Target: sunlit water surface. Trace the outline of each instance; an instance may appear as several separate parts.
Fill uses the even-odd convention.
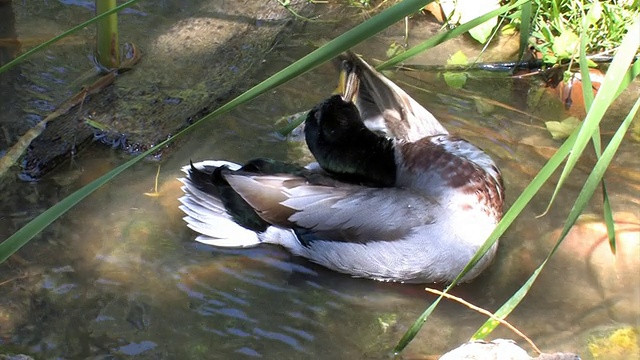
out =
[[[180,167],[192,160],[225,159],[240,162],[261,156],[305,164],[310,158],[302,142],[274,135],[278,118],[307,109],[331,93],[336,73],[329,64],[205,125],[173,145],[161,164],[143,162],[94,193],[42,233],[0,269],[0,349],[31,354],[38,358],[113,358],[130,355],[142,358],[199,358],[340,359],[385,358],[409,326],[436,297],[425,293],[424,286],[379,283],[335,273],[288,254],[284,249],[268,246],[239,250],[218,249],[193,242],[195,234],[186,228],[178,207]],[[610,253],[601,217],[600,194],[594,197],[593,206],[547,266],[529,294],[509,319],[544,351],[576,351],[589,359],[588,342],[609,329],[640,326],[638,186],[638,144],[628,139],[606,180],[619,227],[617,260]],[[560,120],[567,115],[556,107],[542,106],[505,78],[470,78],[464,90],[450,90],[437,74],[405,73],[394,78],[442,121],[449,130],[482,147],[495,158],[504,174],[510,205],[559,145],[545,129],[543,120]],[[560,193],[549,213],[541,218],[555,183],[548,185],[503,237],[495,263],[473,283],[456,287],[453,293],[479,306],[494,311],[517,290],[551,249],[592,162],[583,162]],[[64,164],[40,182],[11,184],[8,190],[21,195],[16,203],[4,203],[0,215],[0,233],[4,239],[27,221],[71,192],[127,159],[119,153],[96,145],[82,152],[72,163]],[[409,358],[442,353],[468,340],[486,318],[455,302],[443,301],[405,354]],[[310,49],[300,46],[292,48],[279,47],[266,61],[275,71]],[[610,137],[621,117],[613,115],[604,125],[605,142]],[[499,328],[491,337],[509,337],[525,343],[506,328]],[[158,193],[152,194],[159,165]]]

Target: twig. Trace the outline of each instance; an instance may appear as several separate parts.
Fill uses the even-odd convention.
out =
[[[158,165],[157,174],[156,172],[154,187],[154,191],[152,192],[147,192],[143,193],[144,195],[152,197],[159,197],[160,195],[160,193],[158,191],[158,184],[160,172],[161,165]]]
[[[485,315],[505,326],[524,339],[532,348],[538,355],[542,353],[538,347],[533,343],[534,342],[512,325],[505,320],[497,317],[492,313],[486,310],[476,306],[470,303],[463,299],[435,289],[429,288],[425,288],[426,291],[458,302],[468,307],[473,310]]]
[[[25,274],[23,275],[17,276],[6,280],[1,282],[0,283],[0,287],[5,285],[14,281],[20,280],[35,276],[41,274]]]

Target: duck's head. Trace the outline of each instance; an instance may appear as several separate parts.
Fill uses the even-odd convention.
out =
[[[377,133],[382,134],[390,138],[412,142],[427,136],[448,134],[448,132],[433,115],[417,102],[398,86],[352,52],[348,52],[340,56],[341,83],[340,87],[349,86],[349,79],[355,77],[358,83],[357,90],[352,99],[359,111],[362,120],[369,129]]]
[[[308,114],[305,125],[305,135],[310,146],[316,145],[320,145],[328,147],[342,147],[349,146],[350,142],[358,135],[370,132],[363,124],[357,107],[351,101],[345,101],[341,95],[334,95],[313,108]]]
[[[332,96],[313,108],[309,113],[306,119],[304,131],[307,145],[322,168],[326,171],[334,175],[340,180],[372,186],[394,186],[396,171],[393,144],[391,140],[377,135],[366,127],[355,104],[349,100],[350,92],[346,94]]]

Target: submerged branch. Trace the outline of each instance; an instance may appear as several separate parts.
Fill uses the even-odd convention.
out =
[[[83,89],[61,105],[61,106],[20,137],[17,141],[0,160],[0,177],[2,177],[14,163],[16,163],[32,142],[45,130],[48,123],[65,114],[74,107],[84,102],[87,96],[94,94],[111,84],[115,78],[115,72],[110,72],[97,80],[90,86]]]
[[[113,83],[117,74],[131,69],[141,58],[141,54],[133,44],[127,44],[126,51],[127,60],[122,63],[119,69],[110,72],[102,76],[89,86],[84,88],[62,104],[62,105],[21,136],[18,140],[7,152],[4,156],[0,158],[0,178],[5,175],[9,168],[16,163],[33,141],[44,132],[48,123],[67,113],[77,106],[82,104],[88,96],[96,94]]]

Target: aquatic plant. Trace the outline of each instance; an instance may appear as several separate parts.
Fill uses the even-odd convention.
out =
[[[117,22],[117,11],[97,22],[96,60],[99,65],[107,69],[115,69],[119,67],[120,63],[120,55],[119,38]],[[96,0],[96,14],[99,15],[108,11],[116,7],[116,0]]]
[[[639,0],[619,0],[611,1],[589,0],[580,1],[566,0],[533,0],[532,4],[533,20],[529,26],[531,30],[532,44],[542,55],[545,63],[554,64],[578,59],[581,36],[586,38],[586,54],[596,54],[607,55],[613,52],[621,42],[626,32],[625,29],[632,24],[634,17],[640,13]],[[521,15],[517,12],[511,15],[512,24],[521,24]]]

